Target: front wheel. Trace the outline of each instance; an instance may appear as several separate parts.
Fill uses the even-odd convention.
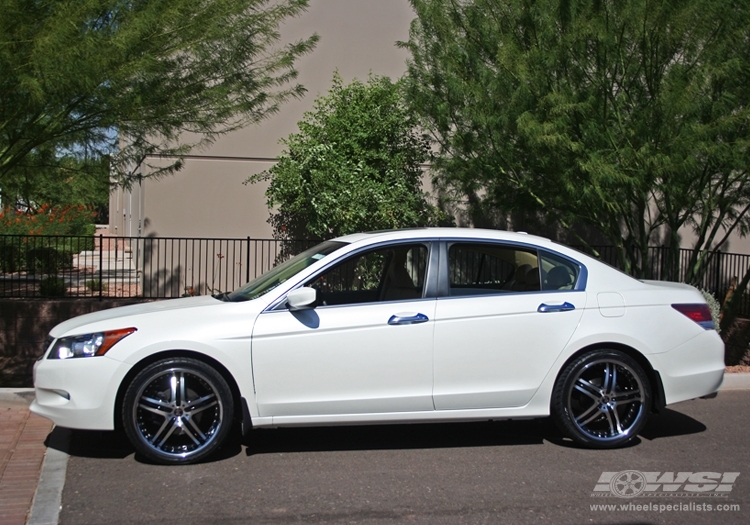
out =
[[[552,397],[552,415],[561,431],[580,444],[593,448],[612,448],[623,445],[633,439],[645,425],[651,404],[651,389],[649,381],[641,366],[625,353],[615,350],[595,350],[580,356],[566,366],[558,378]]]
[[[232,425],[234,406],[231,390],[222,375],[204,362],[187,358],[171,358],[155,362],[136,375],[125,393],[122,410],[123,423],[126,434],[138,452],[156,462],[166,464],[186,464],[201,460],[219,448],[228,435]]]

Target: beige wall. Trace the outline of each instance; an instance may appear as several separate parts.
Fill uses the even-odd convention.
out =
[[[161,237],[271,237],[271,229],[267,222],[269,215],[264,196],[265,184],[243,185],[245,179],[270,167],[283,148],[279,141],[298,130],[297,123],[312,106],[316,96],[327,94],[335,69],[347,83],[355,78],[366,80],[370,73],[398,78],[405,72],[408,53],[396,47],[396,41],[408,39],[409,25],[414,15],[407,0],[310,0],[309,10],[299,18],[289,20],[282,28],[282,39],[292,41],[317,33],[321,38],[315,50],[298,61],[299,80],[308,90],[306,97],[286,103],[279,113],[255,126],[224,136],[208,149],[192,152],[181,172],[157,181],[147,180],[131,192],[116,190],[110,198],[110,230],[120,236],[157,235]]]

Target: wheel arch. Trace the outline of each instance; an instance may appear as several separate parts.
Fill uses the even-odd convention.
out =
[[[235,401],[233,419],[242,421],[249,420],[249,412],[246,416],[247,408],[245,400],[241,396],[237,382],[229,370],[219,361],[205,354],[194,351],[177,349],[159,352],[148,356],[132,366],[120,383],[115,399],[114,416],[115,429],[122,430],[122,404],[128,387],[138,373],[153,363],[163,359],[176,358],[191,358],[202,362],[214,368],[224,379],[230,388],[231,393]]]
[[[666,398],[661,377],[658,371],[654,369],[649,360],[638,350],[630,346],[621,343],[609,342],[599,342],[584,347],[573,353],[563,364],[558,372],[555,382],[570,363],[582,355],[595,350],[601,350],[605,349],[621,351],[636,361],[642,367],[648,378],[652,392],[652,401],[651,412],[657,413],[666,406]]]

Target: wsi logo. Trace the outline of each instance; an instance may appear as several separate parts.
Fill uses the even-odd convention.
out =
[[[646,497],[727,497],[740,473],[736,472],[643,472],[635,470],[627,470],[618,472],[603,472],[600,477],[591,496],[596,497],[608,497],[613,496],[623,498]]]

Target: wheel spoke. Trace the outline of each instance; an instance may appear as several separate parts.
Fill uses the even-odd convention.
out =
[[[201,441],[198,440],[192,432],[188,429],[187,425],[183,423],[180,427],[184,433],[190,437],[196,445],[201,445]],[[192,423],[193,426],[195,426],[193,422],[188,419],[188,423]]]
[[[640,390],[636,390],[634,391],[622,392],[614,394],[612,397],[619,405],[628,403],[633,402],[641,402],[643,399]]]
[[[205,442],[207,438],[205,434],[200,429],[192,418],[193,417],[187,417],[186,419],[189,424],[198,435],[203,443],[204,442]],[[185,429],[187,433],[187,428],[185,428]]]
[[[600,417],[600,413],[599,406],[596,402],[592,406],[579,416],[575,420],[582,426],[588,425],[591,422]],[[593,411],[593,415],[587,419],[581,422],[582,419],[592,413]]]
[[[217,405],[218,403],[214,394],[209,394],[191,402],[187,403],[185,407],[185,411],[192,415],[199,413],[209,408]]]
[[[194,414],[199,414],[205,410],[209,408],[213,407],[219,404],[219,402],[215,400],[213,401],[191,409],[187,409],[186,407],[185,411],[187,412],[192,416],[196,415]]]
[[[606,362],[604,370],[604,374],[601,391],[603,393],[609,392],[611,385],[610,381],[611,379],[611,373],[610,368],[611,364]]]
[[[150,441],[153,445],[157,442],[156,441],[169,424],[170,422],[174,422],[174,418],[170,417],[167,417],[159,428],[153,435]]]
[[[606,413],[611,432],[611,436],[616,436],[622,434],[623,430],[620,422],[618,414],[616,409],[612,407],[606,407]]]
[[[613,395],[617,387],[617,368],[615,365],[611,365],[611,373],[610,371],[611,379],[609,389],[605,389],[605,392],[610,395]]]
[[[600,400],[601,394],[601,390],[595,385],[584,379],[579,377],[576,382],[575,389],[596,401]]]
[[[178,403],[177,394],[177,378],[175,373],[173,373],[170,378],[170,385],[171,401],[176,407]]]
[[[142,396],[141,399],[140,406],[146,407],[146,403],[154,409],[159,408],[170,409],[173,407],[172,404],[150,397],[146,396]]]
[[[176,429],[180,427],[179,418],[173,418],[171,426],[164,437],[157,446],[160,448],[163,447],[166,442]]]
[[[182,405],[183,407],[186,402],[185,385],[185,378],[184,373],[180,373],[179,378],[179,388],[180,398],[178,404],[177,402],[178,407]]]
[[[166,413],[158,408],[143,403],[139,403],[139,407],[145,410],[161,416],[167,418],[169,414],[170,413]]]

